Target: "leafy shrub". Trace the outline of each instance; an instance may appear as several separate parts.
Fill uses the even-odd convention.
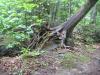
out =
[[[93,38],[95,42],[100,42],[100,27],[96,28],[96,29],[94,33]]]
[[[93,26],[95,25],[86,24],[88,25],[83,25],[75,29],[77,30],[74,32],[76,32],[75,37],[76,40],[77,38],[79,42],[79,40],[82,42],[86,44],[91,44],[95,42],[100,42],[100,26],[97,25]]]
[[[25,58],[32,57],[36,57],[44,53],[44,51],[34,50],[35,51],[30,51],[30,49],[28,48],[22,48],[21,53],[22,51],[22,57]]]

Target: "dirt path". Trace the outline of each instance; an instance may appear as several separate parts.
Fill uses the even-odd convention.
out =
[[[47,55],[52,57],[52,64],[46,68],[44,69],[40,69],[37,71],[36,72],[34,75],[100,75],[100,46],[98,46],[96,50],[96,52],[95,50],[92,54],[92,59],[88,62],[83,63],[81,62],[77,62],[75,63],[75,67],[74,67],[70,69],[66,68],[60,64],[60,60],[63,58],[60,56],[64,56],[62,55],[68,51],[65,50],[61,50],[57,52],[53,52],[53,51]],[[46,58],[48,59],[50,58]],[[47,60],[49,61],[51,60]]]
[[[0,60],[0,75],[100,75],[100,45],[96,45],[96,49],[97,47],[96,51],[93,52],[92,55],[93,58],[90,61],[86,62],[74,61],[76,62],[71,61],[71,59],[73,58],[68,59],[70,60],[70,62],[68,60],[66,61],[64,60],[65,61],[62,65],[61,63],[62,63],[64,55],[64,54],[70,52],[66,49],[64,49],[60,50],[62,49],[55,51],[57,50],[49,51],[45,54],[36,58],[29,58],[25,60],[24,60],[20,57],[16,56],[18,57],[2,57]],[[73,65],[74,62],[74,66],[72,68],[64,67],[66,66],[66,62],[67,62],[72,63],[71,66]]]

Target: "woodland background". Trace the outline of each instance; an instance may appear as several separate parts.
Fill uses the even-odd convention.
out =
[[[29,55],[33,57],[40,56],[38,55],[44,54],[44,51],[38,51],[33,49],[29,49],[27,45],[27,40],[29,40],[31,39],[33,34],[35,34],[35,33],[30,26],[35,25],[39,27],[40,27],[45,24],[44,23],[48,22],[48,24],[50,27],[54,27],[60,25],[64,22],[68,20],[69,18],[70,17],[76,13],[79,9],[87,0],[0,0],[0,56],[10,56],[21,55],[25,57]],[[100,43],[100,1],[97,2],[97,3],[82,20],[78,24],[75,28],[72,35],[71,40],[72,41],[71,46],[79,46],[75,48],[79,48],[81,47],[86,50],[89,49],[90,52],[94,51],[93,46],[95,44]],[[66,61],[65,59],[69,59],[67,61],[69,61],[72,66],[74,61],[73,56],[74,58],[73,54],[69,53],[70,54],[66,55],[65,54],[64,62]],[[82,55],[82,59],[80,56],[80,60],[88,60],[88,58]],[[48,64],[43,62],[42,65],[45,66],[43,65],[47,66]],[[16,73],[21,73],[24,71],[20,70],[20,71]],[[70,62],[69,60],[71,57],[72,59]],[[31,53],[30,55],[30,51],[32,51]],[[19,74],[17,75],[21,75],[23,74]],[[36,64],[37,63],[33,64],[36,65]],[[65,64],[67,64],[66,63],[62,63]],[[37,31],[38,33],[38,28]],[[32,74],[27,74],[30,75]],[[68,66],[70,66],[69,64]],[[53,75],[52,73],[51,75]],[[66,58],[67,57],[69,58]]]

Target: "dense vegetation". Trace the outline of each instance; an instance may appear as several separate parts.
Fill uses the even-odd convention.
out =
[[[2,75],[1,70],[2,66],[5,71],[11,73],[11,75],[33,75],[37,71],[41,72],[41,69],[46,69],[47,71],[49,73],[48,70],[52,70],[54,71],[55,69],[59,71],[59,65],[61,70],[66,71],[66,70],[61,68],[61,67],[68,68],[72,68],[78,66],[79,68],[83,66],[83,71],[86,67],[84,69],[84,65],[81,66],[80,63],[87,62],[87,63],[91,60],[92,56],[94,57],[95,55],[100,56],[100,49],[98,53],[100,39],[100,0],[94,0],[96,1],[90,0],[0,0],[0,74]],[[67,36],[66,34],[66,39],[63,30],[61,33],[60,31],[65,29],[69,26],[65,25],[62,25],[66,22],[70,24],[76,23],[75,28],[72,28],[72,33],[68,38],[67,40]],[[84,12],[84,11],[78,14],[78,12],[82,6],[84,10],[84,5],[87,1],[91,2],[90,6],[91,7],[87,6],[88,10],[87,10],[84,15],[86,15],[81,17],[80,16],[81,13],[85,13]],[[69,20],[74,19],[76,20],[75,16],[80,17],[79,21],[75,22],[75,20],[71,21]],[[62,42],[63,37],[60,36],[64,35],[64,45],[66,45],[67,46],[62,46]],[[98,60],[96,60],[98,57],[95,60],[95,62],[93,58],[93,63],[98,61]],[[7,58],[1,56],[12,56]],[[38,75],[45,75],[43,72]],[[70,27],[67,31],[71,32]],[[93,75],[99,75],[100,73],[96,74]],[[91,75],[93,73],[91,73],[87,75]],[[92,1],[96,3],[93,4]],[[100,60],[99,58],[99,63],[100,65]],[[90,63],[90,66],[95,67],[91,65]],[[55,32],[58,30],[59,32]],[[63,75],[63,71],[62,74],[60,75]],[[53,75],[52,74],[48,74],[51,75]],[[4,74],[7,75],[9,74]],[[57,75],[59,74],[54,74]]]
[[[55,26],[59,25],[65,21],[74,14],[75,14],[82,4],[84,4],[85,1],[77,0],[73,1],[67,0],[50,0],[52,1],[46,0],[40,0],[42,1],[34,0],[35,1],[29,0],[1,0],[0,3],[0,22],[0,45],[3,45],[7,47],[8,48],[12,47],[16,45],[21,46],[22,43],[21,42],[25,40],[30,38],[30,34],[32,34],[33,33],[31,27],[32,24],[37,24],[35,25],[41,26],[44,22],[48,22],[50,26]],[[99,42],[100,40],[100,29],[99,31],[100,25],[99,26],[100,21],[99,18],[100,14],[99,11],[100,13],[99,7],[100,3],[99,1],[79,24],[75,29],[75,32],[80,34],[81,35],[77,35],[81,37],[80,39],[81,41],[86,43],[86,44],[95,42]],[[76,35],[75,37],[77,37]]]
[[[20,48],[20,49],[25,47],[26,48],[29,46],[25,46],[25,41],[31,39],[30,35],[34,33],[31,28],[32,25],[34,24],[38,26],[40,26],[44,24],[44,22],[48,22],[51,27],[57,26],[64,22],[65,21],[70,17],[77,12],[81,5],[85,3],[85,1],[77,0],[72,1],[68,0],[39,0],[41,1],[35,0],[1,0],[0,3],[0,22],[0,47],[5,46],[7,48],[12,48],[16,46]],[[86,44],[91,44],[95,42],[100,42],[100,29],[99,31],[100,25],[99,26],[100,22],[99,18],[100,14],[100,8],[99,10],[100,0],[92,9],[84,18],[77,26],[74,30],[75,35],[74,38],[74,42],[76,38],[76,40],[82,42]]]

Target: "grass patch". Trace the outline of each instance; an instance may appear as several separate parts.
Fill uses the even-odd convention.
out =
[[[80,62],[86,62],[90,61],[90,57],[83,55],[79,55],[78,58]]]
[[[80,54],[68,52],[64,54],[64,58],[62,59],[61,64],[65,67],[70,68],[74,68],[76,66],[76,62],[86,62],[90,61],[90,58],[89,57],[82,54],[78,55]]]
[[[61,63],[64,67],[71,68],[75,67],[75,63],[74,62],[76,61],[76,57],[73,53],[69,52],[67,53],[65,53],[64,57]]]
[[[86,46],[86,51],[92,52],[96,50],[96,48],[95,48],[91,45],[86,45],[85,48]]]
[[[36,57],[42,55],[44,52],[45,54],[45,51],[33,50],[35,51],[30,51],[30,49],[26,48],[22,48],[22,52],[21,50],[22,54],[22,56],[21,54],[22,58],[23,58]]]

